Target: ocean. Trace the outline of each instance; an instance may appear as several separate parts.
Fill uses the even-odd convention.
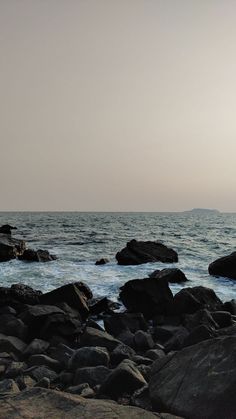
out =
[[[21,282],[44,292],[74,281],[84,281],[89,285],[95,297],[107,296],[116,302],[119,292],[119,287],[130,279],[143,278],[156,269],[162,269],[166,267],[177,267],[183,270],[190,282],[184,286],[194,286],[201,285],[212,288],[223,301],[229,300],[236,297],[236,281],[224,278],[216,278],[208,275],[208,265],[217,258],[228,254],[235,250],[236,242],[236,214],[222,213],[140,213],[48,212],[0,212],[0,225],[8,223],[18,228],[13,233],[14,237],[24,239],[30,248],[37,249],[47,249],[59,258],[55,261],[44,263],[32,263],[15,260],[0,263],[0,286],[9,286],[14,283]],[[134,238],[140,240],[158,240],[177,251],[179,256],[179,262],[174,264],[151,263],[135,266],[118,266],[115,257],[116,253],[124,247],[128,241]],[[95,262],[102,257],[109,258],[109,263],[102,266],[95,266]],[[170,286],[174,294],[180,290],[183,286],[176,284]]]

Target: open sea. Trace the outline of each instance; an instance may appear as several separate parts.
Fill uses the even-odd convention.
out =
[[[124,213],[40,212],[0,212],[0,225],[8,223],[18,228],[13,233],[13,237],[24,239],[28,243],[28,247],[35,249],[46,249],[57,256],[58,260],[46,263],[32,263],[15,260],[0,263],[0,286],[7,286],[19,282],[29,285],[44,292],[73,281],[84,281],[89,285],[95,296],[106,296],[115,301],[119,293],[119,287],[130,279],[143,278],[156,269],[162,269],[166,267],[177,267],[183,270],[190,282],[185,286],[192,286],[201,285],[212,288],[223,301],[236,298],[236,281],[223,278],[216,278],[208,275],[208,265],[217,258],[228,254],[236,250],[236,214],[222,213],[199,214],[193,213]],[[179,256],[179,262],[175,264],[151,263],[135,266],[118,266],[115,257],[116,252],[120,250],[133,238],[140,240],[158,240],[177,251]],[[102,257],[109,258],[109,264],[102,266],[95,266],[95,262]],[[171,289],[175,293],[183,287],[179,285],[171,285]]]

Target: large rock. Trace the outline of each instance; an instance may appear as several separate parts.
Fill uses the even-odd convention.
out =
[[[218,311],[222,309],[222,302],[217,296],[213,290],[209,288],[201,286],[197,286],[195,287],[191,287],[185,288],[178,292],[174,297],[171,311],[174,314],[192,314],[201,309],[205,308],[211,311]]]
[[[124,361],[115,369],[114,369],[101,386],[100,391],[101,395],[106,395],[116,400],[117,399],[124,394],[133,394],[135,390],[140,388],[147,384],[146,380],[144,378],[137,368],[133,366],[131,362]]]
[[[79,396],[52,390],[37,387],[23,391],[17,395],[9,397],[1,401],[0,419],[23,419],[21,418],[33,419],[37,417],[37,419],[44,419],[48,417],[51,419],[76,419],[80,418],[87,419],[102,419],[106,418],[113,419],[154,419],[160,416],[144,410],[137,407],[125,406],[120,405],[112,401],[85,399]]]
[[[11,236],[9,233],[5,234],[0,232],[0,262],[8,261],[9,260],[14,259],[22,254],[26,248],[26,245],[24,241],[13,238]]]
[[[160,262],[169,263],[178,262],[178,256],[176,252],[172,249],[159,242],[141,241],[132,240],[127,243],[126,247],[116,254],[116,258],[118,262],[118,264],[123,265],[136,265],[144,263],[162,261]]]
[[[118,340],[114,338],[109,334],[107,333],[91,327],[87,327],[85,331],[81,337],[80,342],[79,341],[80,346],[93,346],[103,347],[107,349],[109,351],[113,351],[121,342]]]
[[[171,413],[182,416],[187,418],[196,419],[202,418],[207,419],[216,419],[234,418],[236,410],[236,400],[235,396],[236,380],[236,336],[210,339],[184,349],[155,362],[153,365],[152,375],[149,385],[150,395],[154,409]]]
[[[13,284],[10,288],[6,287],[0,287],[0,302],[1,306],[5,306],[8,305],[12,306],[16,306],[17,308],[23,304],[38,304],[39,302],[39,296],[42,295],[42,292],[38,290],[35,290],[29,286],[21,283],[17,283],[19,284]]]
[[[72,371],[76,370],[77,368],[95,366],[102,365],[108,367],[109,361],[110,359],[109,354],[106,348],[102,347],[84,347],[75,351],[70,359],[68,364],[68,368]]]
[[[70,306],[78,310],[82,318],[85,319],[89,313],[89,309],[87,303],[88,299],[91,299],[93,295],[91,291],[87,285],[81,282],[77,282],[75,283],[67,284],[40,296],[40,303],[43,304],[56,305],[59,303],[66,303]]]
[[[0,228],[0,233],[2,234],[6,234],[11,235],[11,230],[16,230],[17,228],[12,226],[8,224],[4,224],[6,225],[2,225]]]
[[[74,376],[74,384],[77,385],[79,384],[88,383],[90,387],[95,387],[96,385],[100,385],[104,382],[111,372],[111,370],[104,366],[98,366],[94,367],[88,367],[78,368]]]
[[[164,278],[170,283],[182,283],[188,281],[188,280],[185,275],[180,269],[176,268],[166,268],[162,270],[157,270],[153,272],[148,276],[151,278],[156,278],[156,279],[160,278]]]
[[[226,277],[233,279],[236,279],[236,252],[234,252],[229,255],[220,258],[216,260],[209,265],[208,270],[210,275]]]
[[[127,281],[121,288],[120,297],[121,300],[128,310],[135,312],[141,312],[145,317],[150,318],[156,314],[162,314],[168,312],[169,307],[173,301],[173,295],[171,291],[165,278],[156,279],[154,278],[146,278],[142,279],[138,279]]]
[[[26,249],[22,254],[18,256],[19,259],[24,261],[33,262],[46,262],[56,260],[56,256],[54,255],[52,255],[46,250],[39,249],[39,250]]]
[[[27,346],[23,341],[16,337],[4,335],[5,334],[0,334],[0,352],[4,352],[16,354],[14,355],[21,357],[23,353]]]

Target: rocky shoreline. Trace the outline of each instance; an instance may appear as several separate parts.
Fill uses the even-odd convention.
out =
[[[154,272],[150,277],[128,281],[121,288],[119,297],[123,305],[123,312],[120,304],[115,304],[105,297],[99,300],[94,298],[91,289],[83,282],[70,283],[45,294],[21,283],[0,289],[0,418],[45,418],[49,415],[53,418],[139,418],[155,418],[216,419],[235,418],[236,402],[234,395],[236,380],[236,300],[222,302],[212,289],[200,286],[190,287],[183,272],[175,268]],[[161,246],[144,242],[132,241],[132,250],[122,252],[127,264],[128,256],[135,265],[146,259],[155,261],[158,256],[155,250]],[[174,295],[168,285],[174,281],[189,285]],[[161,254],[164,259],[170,255],[176,260],[177,255],[167,248],[168,256],[162,245]],[[232,258],[231,254],[230,265],[232,273]]]

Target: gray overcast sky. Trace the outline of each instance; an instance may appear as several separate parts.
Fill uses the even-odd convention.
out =
[[[0,189],[1,193],[0,210],[94,210],[175,211],[198,207],[218,208],[223,211],[236,211],[235,187],[236,181],[236,0],[0,0]]]

